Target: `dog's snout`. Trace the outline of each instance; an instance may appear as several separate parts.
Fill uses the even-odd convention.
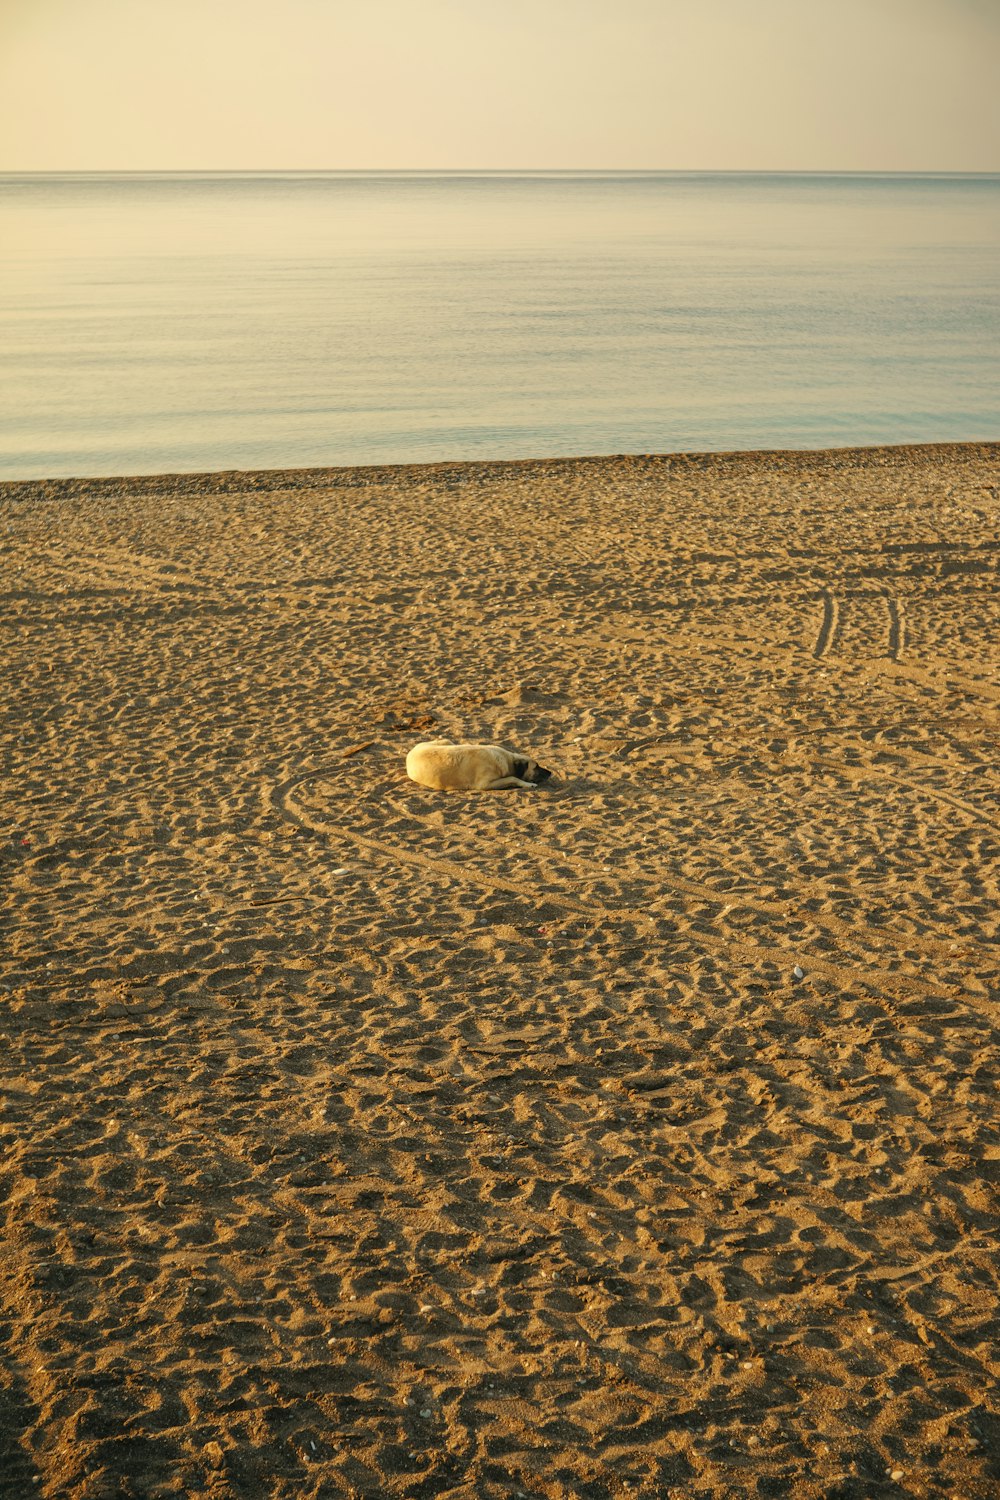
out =
[[[536,784],[541,784],[550,779],[553,773],[548,769],[536,764],[532,768],[529,779]]]

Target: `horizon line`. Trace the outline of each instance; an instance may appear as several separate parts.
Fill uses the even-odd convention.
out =
[[[261,176],[265,175],[356,176],[569,176],[633,175],[638,176],[827,176],[850,177],[1000,177],[1000,167],[987,169],[961,168],[801,168],[595,167],[375,167],[217,167],[86,167],[0,168],[0,177],[75,176]]]

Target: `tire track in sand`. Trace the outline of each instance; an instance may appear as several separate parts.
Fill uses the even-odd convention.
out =
[[[839,605],[835,595],[829,590],[824,590],[821,596],[823,603],[823,614],[813,653],[814,657],[818,659],[825,657],[833,647],[839,633]]]
[[[891,659],[897,662],[901,661],[906,648],[907,641],[906,634],[906,620],[902,601],[894,596],[886,595],[886,603],[889,619],[889,637],[888,646]]]

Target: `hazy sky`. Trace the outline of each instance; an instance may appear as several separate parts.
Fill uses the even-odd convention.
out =
[[[0,0],[0,169],[564,168],[1000,170],[1000,0]]]

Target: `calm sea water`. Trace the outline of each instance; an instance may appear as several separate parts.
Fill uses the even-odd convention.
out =
[[[845,176],[543,173],[0,176],[0,477],[31,477],[451,459],[1000,438],[1000,176]]]

